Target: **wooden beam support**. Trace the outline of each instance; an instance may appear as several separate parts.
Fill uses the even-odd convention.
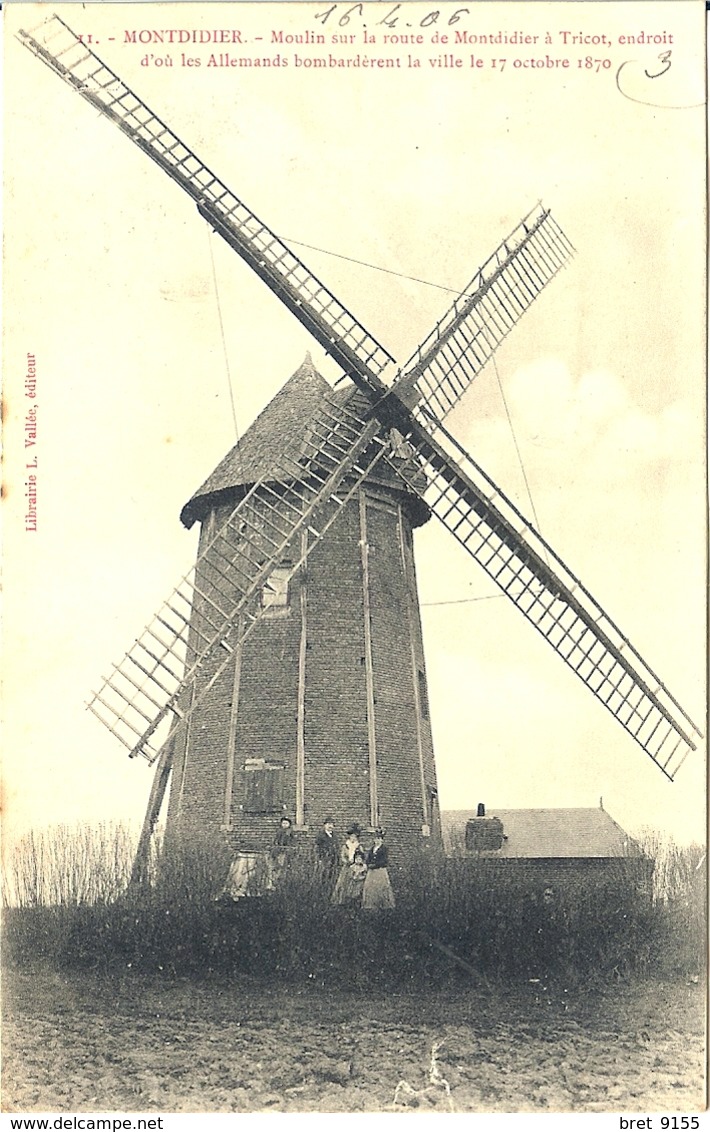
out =
[[[160,812],[172,767],[175,742],[174,736],[165,746],[159,758],[152,784],[147,808],[139,840],[130,880],[130,885],[137,885],[143,883],[147,878],[150,853],[150,843],[154,828]]]
[[[360,527],[360,543],[363,581],[363,611],[365,654],[366,692],[369,764],[370,823],[373,827],[379,824],[377,776],[377,755],[375,709],[370,609],[369,566],[369,550],[367,536],[366,494],[362,489],[359,493]]]

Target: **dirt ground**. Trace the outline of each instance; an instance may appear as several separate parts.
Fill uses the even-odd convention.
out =
[[[68,975],[42,969],[6,974],[4,994],[4,1112],[251,1112],[445,1110],[460,1112],[696,1112],[704,1107],[704,990],[701,981],[616,983],[592,992],[521,980],[505,984],[471,983],[399,993],[260,985],[246,978],[177,978],[166,974]],[[429,1079],[435,1045],[434,1082]]]

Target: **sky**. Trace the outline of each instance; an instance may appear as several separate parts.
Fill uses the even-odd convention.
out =
[[[296,251],[402,363],[497,244],[541,198],[577,248],[575,258],[536,301],[452,414],[448,427],[527,516],[534,505],[542,533],[704,730],[705,702],[705,171],[701,2],[627,3],[493,3],[390,6],[374,0],[361,6],[301,4],[54,6],[78,34],[93,35],[97,51],[234,191]],[[19,44],[13,32],[39,23],[48,9],[25,3],[6,7],[5,186],[4,694],[3,795],[6,834],[56,822],[141,820],[152,778],[83,707],[191,563],[197,537],[179,524],[180,508],[235,441],[230,381],[241,434],[310,351],[318,368],[333,381],[339,372],[287,311],[201,220],[189,199],[134,146]],[[629,832],[657,828],[684,842],[704,838],[705,750],[690,757],[672,785],[435,521],[430,521],[415,541],[441,807],[604,806]],[[193,44],[184,52],[202,65],[182,66],[183,47],[126,42],[136,29],[239,29],[247,42],[227,55],[287,57],[288,68],[207,67],[212,48]],[[31,404],[37,405],[37,531],[24,530],[25,418]],[[400,58],[399,68],[296,66],[334,53],[339,59]],[[355,37],[347,44],[271,43],[277,31]],[[26,355],[36,357],[36,399],[25,398]],[[422,35],[422,44],[385,44],[384,35]],[[504,44],[516,32],[539,38],[528,46]],[[571,36],[606,38],[606,43],[570,44]],[[452,44],[460,28],[479,42]]]

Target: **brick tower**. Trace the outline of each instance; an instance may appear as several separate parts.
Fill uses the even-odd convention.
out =
[[[343,507],[341,515],[288,583],[285,577],[302,555],[305,531],[270,576],[257,599],[264,614],[216,680],[179,734],[174,756],[167,820],[167,830],[214,830],[226,835],[234,850],[253,851],[270,846],[282,815],[291,817],[298,837],[310,839],[328,814],[333,814],[340,832],[351,820],[366,828],[385,824],[393,852],[440,843],[439,811],[412,540],[413,528],[428,520],[428,509],[382,460]],[[180,517],[187,528],[200,521],[200,553],[233,506],[267,470],[280,449],[313,416],[329,387],[308,358],[186,505]],[[208,554],[198,577],[192,624],[205,614],[199,599],[210,587]],[[203,671],[199,680],[210,681],[210,671]],[[349,385],[341,395],[353,396]]]

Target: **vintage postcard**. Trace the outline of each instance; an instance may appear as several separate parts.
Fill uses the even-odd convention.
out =
[[[399,1112],[696,1114],[705,1107],[706,236],[705,11],[701,0],[637,2],[251,2],[237,3],[10,3],[5,10],[3,846],[5,886],[5,1111],[70,1113]]]

